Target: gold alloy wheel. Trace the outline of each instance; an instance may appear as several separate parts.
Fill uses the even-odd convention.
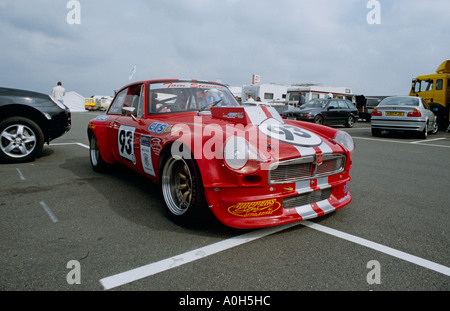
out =
[[[177,174],[177,177],[178,191],[177,195],[182,204],[187,207],[189,206],[192,198],[192,185],[189,170],[186,164],[184,163],[183,162],[183,166]]]
[[[166,162],[163,169],[161,184],[163,196],[166,204],[171,213],[176,216],[181,216],[186,213],[191,205],[193,197],[192,180],[192,176],[188,166],[184,159],[171,157]]]

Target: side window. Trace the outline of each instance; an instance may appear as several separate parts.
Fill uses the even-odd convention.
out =
[[[140,116],[143,117],[143,100],[141,100],[141,94],[143,86],[144,85],[138,84],[140,85],[134,85],[129,88],[125,98],[125,103],[124,101],[123,107],[127,107],[134,108],[132,112],[131,110],[126,113],[127,116],[133,114],[138,117]]]
[[[443,88],[443,81],[442,79],[438,79],[436,82],[436,90],[442,90]]]
[[[330,101],[328,108],[334,107],[333,108],[333,109],[337,109],[338,108],[338,104],[337,101],[333,100],[334,101]]]
[[[144,117],[144,99],[145,91],[145,87],[144,83],[141,87],[140,95],[139,100],[138,109],[136,115],[137,117],[142,118]]]
[[[345,102],[343,101],[339,101],[339,108],[342,109],[347,109],[349,108]]]
[[[125,102],[126,97],[128,90],[129,89],[125,89],[118,94],[117,94],[113,102],[112,103],[110,108],[108,112],[110,114],[121,114],[122,108]]]

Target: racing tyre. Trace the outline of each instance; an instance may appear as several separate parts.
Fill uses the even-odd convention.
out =
[[[101,173],[105,172],[108,168],[108,164],[104,161],[100,153],[100,152],[97,139],[95,135],[92,135],[90,139],[90,151],[89,149],[90,159],[91,165],[94,171]]]
[[[20,117],[12,117],[5,120],[0,123],[0,161],[10,163],[20,163],[34,161],[37,156],[41,153],[44,143],[44,135],[38,124],[28,118]]]
[[[345,127],[349,128],[353,128],[355,123],[355,118],[353,116],[349,116],[347,120],[344,125],[345,125]]]
[[[195,161],[178,157],[174,157],[170,155],[163,165],[161,176],[161,187],[164,203],[169,216],[175,223],[184,226],[199,224],[201,220],[203,220],[206,213],[203,185],[199,170]]]

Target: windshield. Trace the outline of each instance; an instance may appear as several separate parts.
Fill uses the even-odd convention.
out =
[[[382,101],[379,105],[380,106],[419,106],[419,98],[409,97],[390,97],[392,98],[387,98]]]
[[[413,81],[413,92],[415,93],[424,92],[428,91],[433,90],[433,80],[429,79],[430,80],[417,80]]]
[[[148,105],[150,114],[169,113],[192,111],[210,110],[213,106],[222,107],[240,106],[237,101],[226,87],[215,84],[187,82],[167,82],[161,83],[150,84],[149,89]]]
[[[299,107],[302,109],[311,108],[325,108],[325,107],[327,104],[327,100],[315,99],[308,101],[307,103]]]

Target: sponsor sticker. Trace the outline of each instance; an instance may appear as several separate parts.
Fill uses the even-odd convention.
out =
[[[153,176],[156,176],[153,165],[152,160],[151,149],[152,151],[152,137],[143,135],[141,137],[140,144],[140,148],[142,163],[143,168],[146,173]]]
[[[102,116],[97,116],[99,117],[95,118],[96,121],[100,121],[103,122],[108,120],[109,119],[109,115],[100,115]]]
[[[271,200],[266,200],[250,202],[246,202],[238,203],[228,208],[228,212],[236,216],[241,217],[256,217],[269,216],[273,214],[280,209],[281,205],[275,198]]]

